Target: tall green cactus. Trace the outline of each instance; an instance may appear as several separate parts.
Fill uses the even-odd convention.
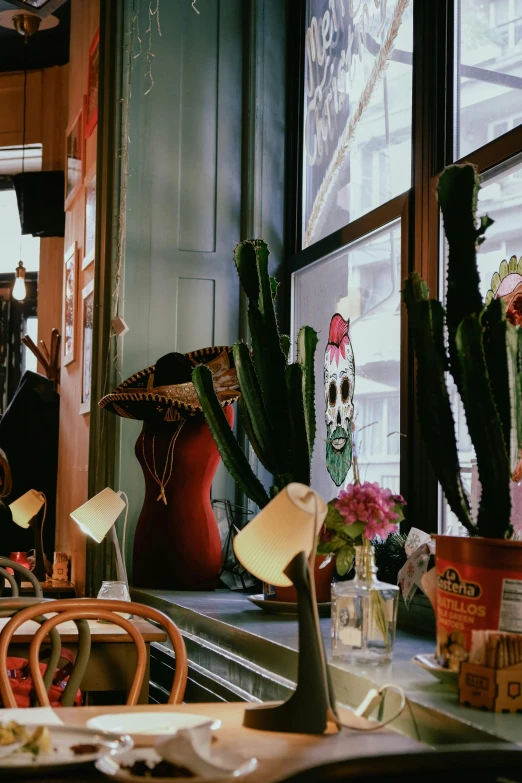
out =
[[[522,331],[507,321],[503,301],[494,299],[485,307],[480,294],[476,250],[492,220],[484,216],[477,225],[476,212],[479,181],[475,167],[467,164],[449,166],[439,177],[438,192],[448,247],[447,311],[436,299],[430,299],[427,285],[415,274],[406,281],[403,296],[408,312],[417,362],[417,391],[419,422],[432,465],[452,510],[471,535],[499,538],[509,537],[512,532],[510,521],[511,511],[510,482],[522,442]],[[473,522],[461,477],[455,433],[455,425],[446,383],[448,369],[454,379],[464,406],[469,433],[474,446],[482,490],[477,520]]]
[[[297,363],[288,364],[289,338],[279,332],[274,304],[278,284],[269,274],[269,249],[263,240],[247,240],[236,245],[234,259],[242,288],[248,299],[248,319],[251,337],[251,350],[243,341],[235,344],[233,354],[241,394],[238,409],[245,432],[259,461],[273,477],[273,484],[268,494],[261,484],[234,435],[219,404],[212,384],[211,371],[203,365],[194,368],[192,378],[206,418],[224,464],[242,491],[260,507],[266,505],[271,497],[292,481],[310,484],[310,467],[315,437],[314,372],[314,358],[318,335],[311,327],[305,326],[298,332]]]

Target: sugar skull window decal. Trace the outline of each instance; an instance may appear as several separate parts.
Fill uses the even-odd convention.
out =
[[[509,261],[503,260],[500,265],[499,271],[494,273],[491,280],[491,287],[486,296],[486,305],[490,303],[494,298],[502,298],[506,306],[506,319],[516,326],[522,326],[522,257],[517,261],[517,256],[512,256]]]
[[[350,320],[346,320],[337,312],[332,318],[330,324],[328,342],[325,352],[324,363],[325,412],[326,434],[326,468],[337,487],[342,485],[352,464],[352,449],[351,432],[354,409],[353,403],[355,379],[355,367],[353,351],[349,335]]]

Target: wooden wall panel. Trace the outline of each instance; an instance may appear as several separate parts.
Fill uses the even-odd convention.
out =
[[[23,136],[23,86],[24,80],[23,73],[0,73],[0,105],[2,109],[0,113],[0,147],[21,145]],[[27,82],[26,137],[26,143],[41,143],[44,133],[42,125],[43,82],[43,71],[37,70],[28,73]]]
[[[79,251],[79,259],[77,280],[76,349],[74,361],[61,369],[60,445],[59,452],[57,509],[57,547],[72,554],[72,577],[79,592],[83,592],[85,581],[85,537],[70,517],[70,512],[87,500],[88,482],[89,414],[80,415],[82,379],[82,342],[81,337],[82,315],[82,290],[93,278],[94,264],[82,272],[81,263],[84,253],[85,213],[85,191],[83,185],[73,202],[67,208],[66,214],[65,249],[76,241]],[[89,48],[99,25],[99,0],[71,0],[71,31],[67,115],[67,126],[72,123],[83,105],[87,82]],[[83,174],[87,173],[96,162],[96,128],[85,144]],[[65,134],[62,149],[65,150]]]

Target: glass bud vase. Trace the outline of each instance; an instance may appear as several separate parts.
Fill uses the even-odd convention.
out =
[[[128,587],[125,581],[113,580],[111,581],[103,581],[97,597],[101,599],[125,601],[131,601]],[[116,613],[118,614],[126,619],[132,619],[132,614],[128,613]],[[101,622],[109,622],[107,621],[100,621]]]
[[[361,663],[385,663],[391,661],[394,647],[399,591],[398,586],[378,581],[373,548],[368,540],[362,545],[356,547],[356,577],[350,581],[332,583],[332,658]]]

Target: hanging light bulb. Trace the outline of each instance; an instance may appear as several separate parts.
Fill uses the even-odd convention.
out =
[[[19,301],[23,301],[26,296],[26,286],[25,282],[26,270],[24,266],[22,261],[20,261],[18,266],[16,269],[16,277],[14,286],[12,294],[13,298]]]

